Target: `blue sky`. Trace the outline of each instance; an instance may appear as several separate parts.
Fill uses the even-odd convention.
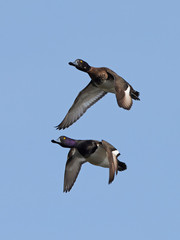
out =
[[[5,1],[0,3],[0,49],[1,109],[0,198],[0,239],[55,239],[101,239],[120,238],[125,240],[134,239],[142,240],[179,239],[180,207],[179,147],[180,119],[179,94],[180,30],[179,1],[118,1],[48,1],[33,0],[29,1]],[[68,62],[80,57],[93,66],[107,66],[126,79],[140,94],[141,101],[133,104],[131,111],[120,109],[113,94],[109,94],[89,109],[83,117],[68,129],[60,131],[55,130],[54,126],[61,122],[78,93],[89,81],[88,75],[69,66]],[[64,170],[68,151],[51,143],[51,139],[55,139],[61,135],[66,135],[73,138],[107,140],[121,152],[120,160],[126,162],[128,169],[117,176],[112,184],[108,186],[108,170],[87,164],[83,166],[76,182],[70,193],[63,193]]]

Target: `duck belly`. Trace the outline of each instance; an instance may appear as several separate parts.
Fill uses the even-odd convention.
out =
[[[99,166],[106,168],[109,168],[109,163],[106,152],[103,147],[100,146],[97,150],[86,159],[88,162],[94,165]]]

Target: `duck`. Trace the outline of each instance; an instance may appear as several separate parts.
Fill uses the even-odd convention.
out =
[[[73,62],[69,62],[69,65],[73,66],[79,70],[87,73],[91,79],[88,85],[81,91],[79,93],[71,107],[61,123],[55,127],[59,130],[67,128],[79,119],[87,110],[89,108],[108,93],[112,93],[116,95],[116,99],[119,107],[120,107],[126,110],[130,110],[134,100],[140,100],[139,96],[140,94],[138,91],[134,90],[132,86],[125,80],[120,76],[110,69],[106,67],[91,67],[88,63],[81,59],[77,59]]]
[[[123,171],[127,169],[127,167],[125,163],[118,160],[117,158],[120,154],[118,150],[111,144],[104,140],[100,141],[94,140],[78,140],[72,139],[66,136],[61,136],[56,140],[51,140],[51,142],[59,145],[65,148],[70,148],[67,158],[65,169],[64,178],[64,185],[63,192],[69,192],[73,186],[76,180],[81,168],[82,164],[88,162],[96,166],[104,167],[105,168],[109,168],[109,185],[114,179],[115,175],[117,175],[118,171]]]

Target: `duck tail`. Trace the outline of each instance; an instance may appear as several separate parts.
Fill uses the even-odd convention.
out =
[[[139,95],[141,94],[137,91],[133,90],[132,89],[131,96],[134,100],[140,100]]]
[[[125,163],[118,160],[118,171],[123,171],[127,169],[127,167]]]

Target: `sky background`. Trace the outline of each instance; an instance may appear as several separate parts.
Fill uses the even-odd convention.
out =
[[[180,239],[180,150],[180,112],[179,95],[180,81],[179,77],[180,57],[180,1],[142,1],[138,0],[86,1],[79,0],[59,1],[46,1],[42,0],[20,1],[7,0],[0,3],[0,99],[1,106],[0,145],[0,239],[6,240],[59,239],[115,239],[159,240]],[[61,122],[80,90],[86,86],[90,80],[88,75],[68,65],[68,61],[73,61],[79,57],[96,67],[107,66],[126,79],[140,94],[141,101],[135,101],[130,112],[119,108],[114,94],[108,94],[86,112],[84,116],[69,128],[58,132],[54,127]],[[88,164],[84,164],[75,184],[70,193],[63,193],[64,171],[68,150],[51,143],[51,139],[57,139],[61,134],[78,139],[103,139],[114,145],[121,153],[119,159],[127,164],[127,170],[118,174],[112,184],[108,185],[108,170]]]

